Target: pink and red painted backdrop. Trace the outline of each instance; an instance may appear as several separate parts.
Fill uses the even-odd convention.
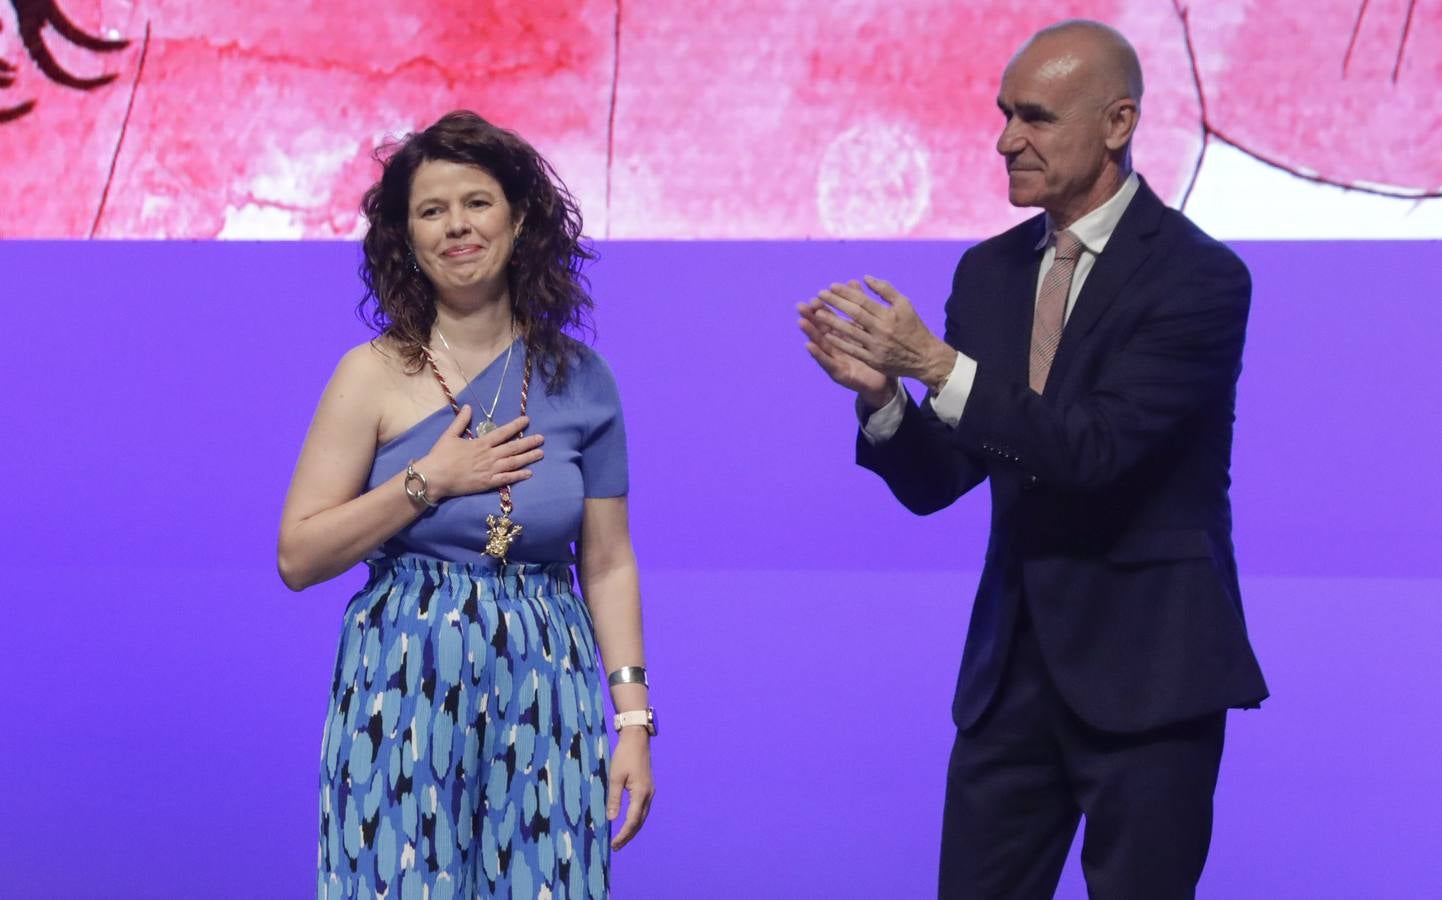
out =
[[[1014,224],[995,151],[997,76],[1010,53],[1037,27],[1060,18],[1085,15],[1114,23],[1137,44],[1148,79],[1137,165],[1173,204],[1185,203],[1211,143],[1220,141],[1299,178],[1428,203],[1442,191],[1442,122],[1442,0],[1321,0],[1256,4],[1238,0],[1193,4],[1179,0],[1057,0],[1020,6],[998,0],[538,0],[528,3],[432,0],[401,6],[339,4],[330,0],[260,0],[244,4],[198,4],[172,0],[12,0],[0,6],[0,138],[7,176],[0,184],[0,237],[344,238],[357,235],[356,201],[373,176],[376,146],[460,106],[520,131],[548,154],[579,197],[594,235],[633,238],[978,237]]]

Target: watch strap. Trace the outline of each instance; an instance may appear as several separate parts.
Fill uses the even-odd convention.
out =
[[[617,713],[613,719],[613,726],[618,733],[622,728],[630,726],[638,726],[646,728],[649,734],[654,736],[656,732],[654,708],[648,708]]]

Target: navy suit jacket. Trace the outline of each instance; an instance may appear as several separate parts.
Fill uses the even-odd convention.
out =
[[[966,251],[958,264],[946,310],[945,341],[979,363],[961,422],[953,429],[910,399],[895,437],[874,447],[858,435],[857,463],[879,474],[907,508],[921,515],[942,509],[986,479],[993,495],[989,540],[952,707],[957,727],[967,728],[981,718],[999,684],[1022,602],[1031,617],[1049,674],[1071,709],[1093,727],[1131,733],[1226,709],[1258,705],[1268,693],[1245,630],[1232,542],[1228,491],[1235,395],[1251,295],[1250,273],[1233,253],[1162,203],[1143,181],[1087,279],[1068,319],[1043,394],[1028,388],[1029,343],[1045,220],[1042,215]]]

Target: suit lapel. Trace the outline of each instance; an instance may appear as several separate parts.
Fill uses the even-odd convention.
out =
[[[1084,337],[1092,330],[1121,293],[1126,284],[1150,255],[1152,239],[1159,227],[1165,206],[1143,181],[1107,243],[1105,250],[1098,256],[1063,330],[1048,380],[1048,394],[1061,383],[1064,370]]]

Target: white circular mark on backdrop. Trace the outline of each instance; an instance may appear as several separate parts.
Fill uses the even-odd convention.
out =
[[[829,234],[839,237],[902,237],[917,225],[929,206],[931,183],[928,155],[923,144],[903,127],[888,123],[862,123],[847,130],[835,138],[823,153],[817,180],[817,204],[823,226]]]

